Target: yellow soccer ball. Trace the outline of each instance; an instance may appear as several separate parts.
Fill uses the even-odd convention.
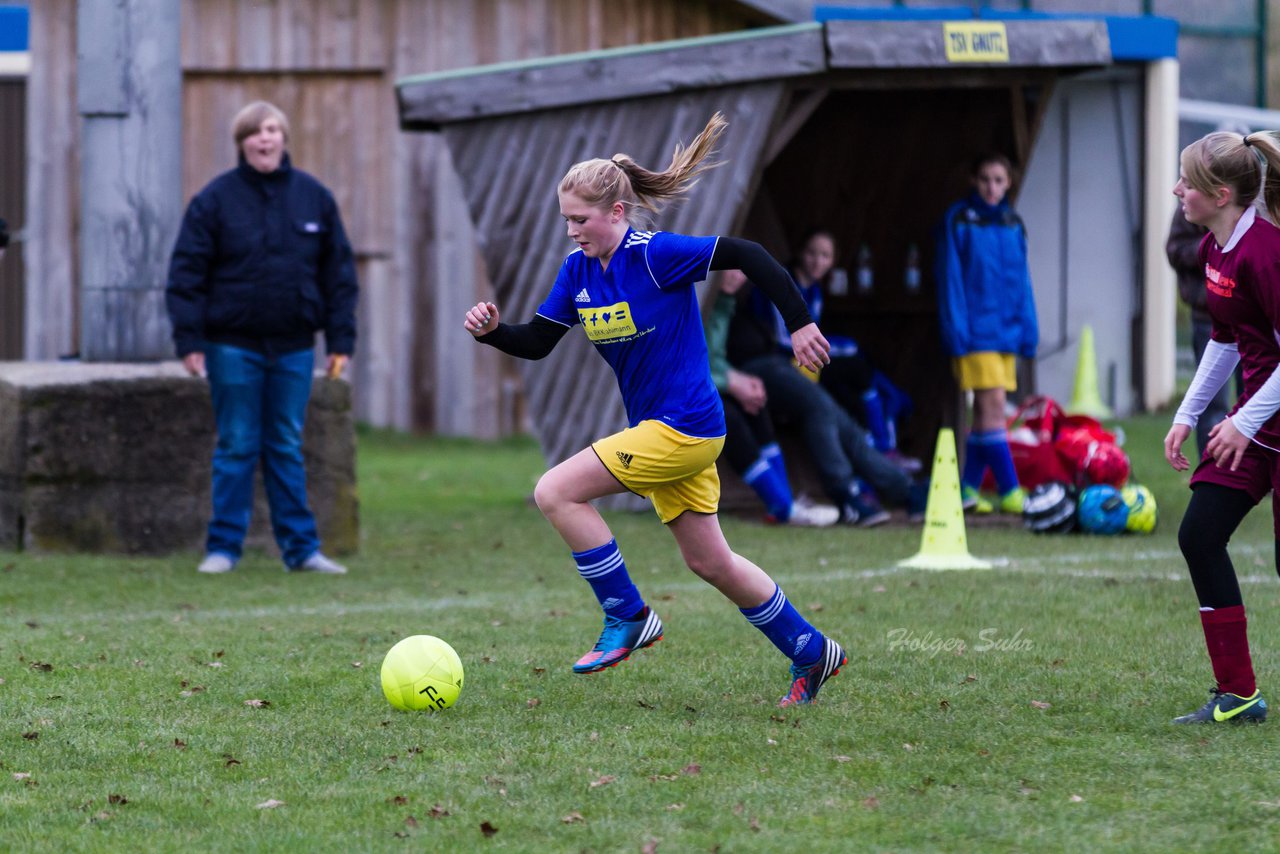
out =
[[[1121,495],[1125,503],[1129,508],[1129,514],[1126,526],[1128,532],[1148,534],[1153,532],[1158,522],[1158,514],[1156,502],[1152,493],[1146,486],[1134,484],[1124,487],[1121,491]]]
[[[384,695],[394,708],[409,711],[447,709],[455,703],[462,691],[464,679],[463,666],[455,650],[445,641],[429,635],[414,635],[401,640],[392,647],[385,657],[381,669],[381,682]]]

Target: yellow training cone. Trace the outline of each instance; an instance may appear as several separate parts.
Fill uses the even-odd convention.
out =
[[[1113,417],[1113,413],[1100,397],[1098,387],[1098,377],[1092,328],[1086,324],[1081,331],[1077,366],[1072,398],[1066,409],[1067,413],[1088,415],[1100,419]]]
[[[964,517],[961,498],[956,447],[954,433],[950,428],[942,428],[938,435],[920,551],[913,557],[898,562],[898,567],[937,570],[950,570],[991,569],[992,563],[972,557],[968,551]]]

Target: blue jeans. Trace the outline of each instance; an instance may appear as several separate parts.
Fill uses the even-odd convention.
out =
[[[839,405],[826,389],[802,376],[786,357],[772,354],[749,359],[739,369],[760,378],[765,383],[769,410],[777,422],[797,424],[828,495],[839,507],[847,500],[855,475],[868,482],[883,502],[894,505],[905,503],[911,483],[910,478],[892,461],[874,447],[867,432]]]
[[[320,549],[316,523],[307,503],[302,446],[303,424],[311,390],[314,355],[311,349],[270,356],[227,345],[207,344],[205,356],[218,437],[212,464],[212,517],[209,524],[206,553],[222,553],[236,560],[240,557],[252,514],[255,469],[261,458],[264,485],[270,511],[273,534],[287,566],[295,568]]]

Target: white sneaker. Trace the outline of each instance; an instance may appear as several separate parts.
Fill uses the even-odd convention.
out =
[[[291,569],[296,572],[311,572],[323,574],[333,574],[338,575],[347,573],[346,567],[332,560],[320,552],[316,552],[297,567]]]
[[[834,506],[814,503],[805,496],[800,496],[793,502],[791,514],[786,524],[794,526],[819,527],[828,527],[839,521],[840,511]]]
[[[221,553],[210,553],[201,561],[197,568],[197,572],[211,574],[220,574],[230,572],[234,567],[234,561],[228,556]]]

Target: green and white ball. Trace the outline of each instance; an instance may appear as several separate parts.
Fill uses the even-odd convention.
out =
[[[381,669],[381,682],[384,695],[394,708],[409,711],[427,710],[431,711],[447,709],[455,703],[462,691],[464,680],[463,666],[455,650],[446,642],[436,637],[427,635],[414,635],[401,640],[391,648],[385,657]]]
[[[1152,493],[1146,486],[1131,484],[1121,489],[1121,495],[1125,503],[1129,508],[1129,514],[1126,524],[1126,530],[1135,533],[1149,534],[1153,532],[1158,522],[1158,512],[1156,502]]]

